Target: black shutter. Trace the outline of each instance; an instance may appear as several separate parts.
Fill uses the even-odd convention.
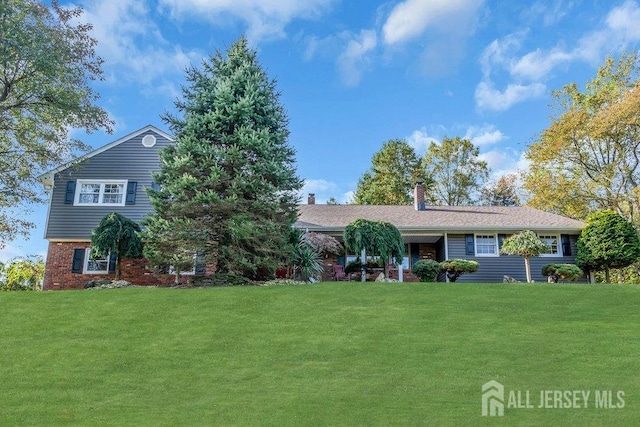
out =
[[[195,261],[196,261],[195,268],[195,274],[198,275],[204,275],[206,271],[206,267],[204,257],[202,253],[197,251]]]
[[[475,251],[474,236],[473,234],[465,234],[465,239],[466,255],[471,255],[471,256],[475,255]]]
[[[75,273],[82,274],[83,272],[84,263],[85,249],[80,249],[76,248],[74,250],[72,264],[72,273]]]
[[[64,204],[73,204],[74,202],[75,195],[76,181],[68,181],[66,187],[65,200]]]
[[[563,256],[571,256],[570,236],[562,233],[561,238]]]
[[[503,243],[506,238],[506,234],[498,234],[498,252],[501,250]]]
[[[109,258],[108,271],[110,273],[115,273],[115,268],[117,256],[115,253],[111,253]]]
[[[411,243],[410,245],[411,259],[411,266],[415,265],[419,260],[420,259],[419,254],[419,244],[417,243]]]
[[[129,181],[127,185],[126,199],[125,204],[128,205],[134,205],[135,203],[137,186],[137,182],[133,181]]]

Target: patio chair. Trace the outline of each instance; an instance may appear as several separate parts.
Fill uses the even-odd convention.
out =
[[[333,276],[335,281],[341,281],[345,280],[349,281],[350,279],[349,275],[347,275],[344,271],[344,266],[340,265],[337,264],[333,266]]]

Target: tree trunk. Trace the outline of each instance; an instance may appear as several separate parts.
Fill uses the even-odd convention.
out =
[[[605,271],[605,281],[607,284],[611,283],[610,280],[610,272],[609,268],[606,268]]]
[[[528,257],[524,257],[525,267],[527,283],[531,283],[531,274],[530,261]]]

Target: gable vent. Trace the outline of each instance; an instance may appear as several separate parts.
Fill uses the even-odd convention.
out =
[[[143,146],[148,148],[153,147],[156,143],[156,137],[153,135],[148,134],[150,135],[145,135],[142,139],[142,144]]]

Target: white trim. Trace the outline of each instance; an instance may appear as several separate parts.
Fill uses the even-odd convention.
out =
[[[445,260],[448,260],[449,258],[448,243],[448,233],[445,232],[444,235],[445,258]],[[445,273],[445,282],[447,283],[451,282],[449,280],[449,278]],[[474,237],[474,249],[475,247],[475,235]]]
[[[172,142],[176,142],[172,136],[152,125],[148,125],[101,147],[84,155],[44,173],[38,177],[45,185],[53,185],[53,179],[55,174],[68,168],[78,163],[91,158],[120,144],[136,137],[146,132],[151,131],[167,139]]]
[[[499,255],[498,241],[498,237],[497,233],[474,233],[474,253],[476,257],[498,257]],[[494,241],[494,246],[495,250],[494,253],[478,253],[478,236],[493,237]]]
[[[144,147],[149,148],[153,147],[156,143],[156,138],[155,136],[151,134],[148,134],[143,137],[141,142]]]
[[[552,247],[552,245],[545,241],[543,237],[555,238],[557,251],[556,253],[546,253],[539,255],[542,257],[563,257],[563,251],[561,238],[561,234],[547,233],[537,233],[538,238],[544,241]]]
[[[128,180],[113,180],[91,179],[77,179],[76,184],[73,206],[125,206],[127,194],[127,188]],[[87,184],[96,184],[100,185],[100,189],[97,203],[83,203],[79,201],[80,198],[82,185],[86,185]],[[105,185],[117,185],[122,186],[121,200],[120,203],[105,203],[103,202],[105,194]]]
[[[110,254],[108,254],[106,258],[102,258],[99,260],[106,260],[106,270],[88,270],[88,263],[91,261],[90,256],[90,252],[91,248],[89,247],[85,249],[85,254],[83,264],[83,274],[109,274],[110,260]]]

